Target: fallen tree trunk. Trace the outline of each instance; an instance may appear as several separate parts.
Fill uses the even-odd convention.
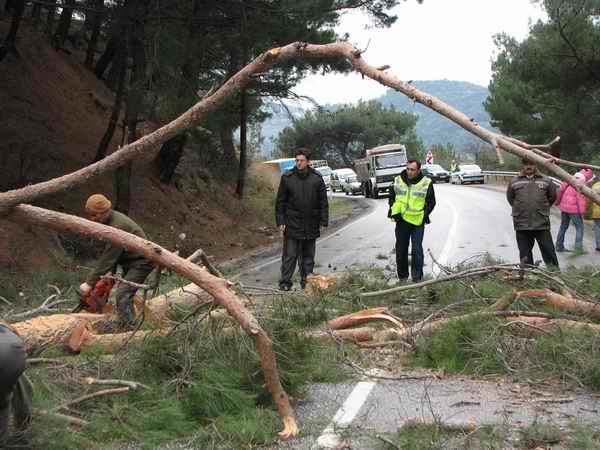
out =
[[[10,208],[20,203],[33,202],[41,197],[74,188],[85,183],[90,179],[124,165],[133,160],[143,157],[152,159],[159,150],[161,145],[220,107],[229,99],[245,88],[253,75],[267,71],[276,64],[285,62],[295,58],[330,59],[338,58],[347,60],[357,72],[402,93],[415,102],[418,102],[444,116],[491,145],[495,148],[500,148],[521,158],[527,158],[543,167],[550,173],[562,180],[566,181],[596,203],[600,203],[600,196],[587,186],[577,184],[575,178],[561,168],[544,157],[522,147],[509,138],[492,132],[481,127],[469,117],[437,98],[419,90],[412,84],[404,82],[383,70],[371,66],[362,59],[362,53],[348,42],[339,41],[335,43],[323,45],[315,45],[299,42],[266,51],[230,78],[213,94],[204,98],[180,116],[162,127],[113,153],[104,159],[70,174],[50,180],[0,194],[0,211],[7,213]]]
[[[124,249],[142,255],[148,259],[180,274],[208,292],[219,305],[223,306],[247,334],[253,338],[259,355],[266,385],[273,398],[284,423],[284,429],[280,434],[284,439],[297,435],[298,429],[294,413],[288,397],[281,384],[271,340],[254,317],[230,288],[231,283],[226,280],[213,276],[206,270],[193,263],[182,258],[154,243],[109,226],[66,214],[51,211],[28,205],[18,205],[13,209],[8,218],[13,221],[50,228],[56,231],[98,237]]]
[[[97,334],[88,328],[87,323],[80,323],[72,332],[66,341],[67,348],[73,352],[79,353],[91,348],[98,348],[102,349],[104,353],[111,353],[116,351],[128,343],[139,343],[151,336],[165,336],[169,333],[170,329],[162,329],[147,331],[140,330],[121,333],[101,334]]]
[[[519,293],[519,298],[539,298],[543,299],[545,304],[561,310],[591,317],[595,319],[600,319],[600,304],[583,301],[574,298],[569,294],[562,295],[547,289],[540,290],[533,290],[523,291]]]
[[[377,330],[370,327],[361,327],[361,328],[334,330],[316,330],[307,332],[302,335],[305,337],[317,340],[328,340],[333,338],[336,339],[347,340],[359,342],[365,342],[373,339]]]

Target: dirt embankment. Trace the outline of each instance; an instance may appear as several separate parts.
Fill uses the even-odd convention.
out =
[[[77,51],[69,53],[54,50],[43,33],[36,31],[25,21],[21,28],[17,44],[19,57],[10,56],[2,62],[0,75],[0,191],[10,190],[72,172],[92,162],[98,144],[106,128],[115,95],[83,65],[84,53]],[[200,166],[192,149],[188,149],[180,167],[186,169],[178,174],[178,182],[168,185],[160,183],[153,161],[135,162],[133,170],[131,216],[143,226],[152,239],[169,248],[179,247],[184,254],[200,247],[220,259],[232,257],[270,241],[268,234],[260,230],[270,222],[266,211],[270,206],[273,186],[262,173],[254,175],[249,187],[249,200],[241,202],[234,196],[232,187],[222,185],[211,174],[209,169]],[[44,268],[54,263],[63,250],[84,258],[89,256],[76,237],[57,236],[43,230],[25,227],[0,218],[0,269],[16,271]],[[113,187],[111,174],[95,179],[81,188],[40,200],[38,205],[81,216],[85,199],[92,193],[101,192],[112,198]],[[118,129],[109,151],[114,151],[120,142],[121,133]],[[8,30],[9,20],[0,20],[0,36]]]

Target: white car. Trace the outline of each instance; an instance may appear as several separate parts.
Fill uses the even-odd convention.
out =
[[[315,170],[320,173],[323,178],[324,181],[327,189],[329,190],[330,188],[331,182],[331,178],[332,170],[327,166],[323,166],[321,167],[316,167]]]
[[[347,176],[342,182],[341,187],[343,192],[347,195],[362,194],[362,184],[358,180],[356,175],[352,176]]]
[[[478,165],[472,164],[467,164],[463,165],[459,165],[457,170],[451,174],[451,183],[456,184],[475,183],[484,184],[484,176],[481,169]]]
[[[357,176],[353,169],[347,168],[343,168],[341,169],[333,170],[331,177],[331,191],[336,192],[337,190],[342,191],[342,184],[345,178],[349,176]]]

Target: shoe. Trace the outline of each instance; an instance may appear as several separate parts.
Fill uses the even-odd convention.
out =
[[[557,247],[555,248],[556,252],[564,252],[566,251],[564,247],[561,248]]]
[[[279,288],[279,290],[284,291],[289,291],[291,290],[291,286],[287,285],[280,285]]]

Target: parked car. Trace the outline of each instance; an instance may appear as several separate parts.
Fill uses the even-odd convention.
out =
[[[451,174],[451,183],[456,184],[475,183],[484,184],[484,176],[481,169],[478,165],[472,164],[465,165],[459,165],[457,171]]]
[[[362,184],[358,180],[356,175],[346,177],[342,183],[342,191],[347,195],[353,195],[362,193]]]
[[[437,164],[424,164],[421,168],[423,174],[428,177],[434,182],[443,182],[450,183],[450,173],[441,166]]]
[[[324,182],[328,191],[330,189],[331,181],[331,177],[332,171],[329,166],[322,166],[320,167],[314,167],[315,170],[320,173],[323,178]]]
[[[330,185],[331,183],[331,188],[332,192],[342,191],[342,183],[346,177],[351,176],[357,176],[353,169],[347,168],[343,168],[341,169],[337,169],[332,171]]]

